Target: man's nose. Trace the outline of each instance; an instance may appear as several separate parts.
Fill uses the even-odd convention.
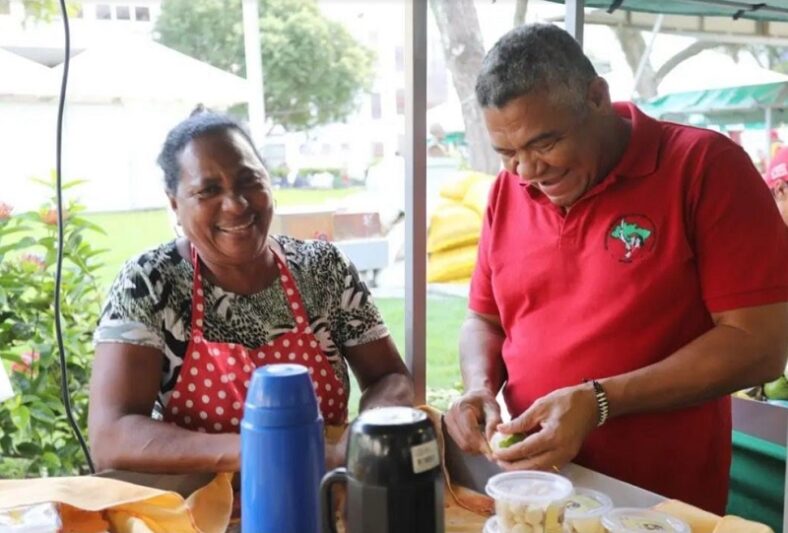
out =
[[[537,178],[543,174],[547,167],[542,161],[537,158],[523,155],[517,157],[515,172],[516,171],[517,175],[526,180],[529,180]]]

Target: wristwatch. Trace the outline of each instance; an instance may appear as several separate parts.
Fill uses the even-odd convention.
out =
[[[590,379],[585,379],[584,382],[592,384],[594,391],[598,409],[598,420],[597,427],[602,426],[607,421],[609,414],[609,402],[605,391],[601,384],[598,381]]]

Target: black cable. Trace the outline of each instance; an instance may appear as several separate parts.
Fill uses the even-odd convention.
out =
[[[69,423],[78,440],[86,458],[90,472],[95,473],[94,465],[87,445],[81,433],[73,414],[68,386],[67,364],[64,344],[62,336],[61,313],[61,285],[64,239],[63,208],[61,164],[63,118],[71,52],[69,23],[65,0],[59,0],[64,25],[65,37],[65,52],[63,73],[59,95],[56,136],[56,188],[57,222],[58,239],[57,244],[57,255],[55,281],[55,296],[54,309],[55,326],[61,372],[61,389],[62,399]]]

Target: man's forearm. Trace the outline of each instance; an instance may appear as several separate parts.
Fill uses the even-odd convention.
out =
[[[506,378],[505,368],[501,356],[501,350],[505,337],[503,332],[499,326],[476,316],[470,316],[464,322],[460,331],[460,364],[465,390],[485,389],[490,391],[493,395],[497,394]]]
[[[740,329],[724,325],[718,325],[660,362],[626,374],[600,380],[606,391],[610,405],[610,417],[633,413],[667,410],[695,405],[774,378],[771,374],[785,364],[784,353],[784,342],[778,342],[778,348],[767,347],[762,339]],[[784,354],[780,363],[780,350]]]

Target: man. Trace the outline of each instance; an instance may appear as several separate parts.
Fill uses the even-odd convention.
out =
[[[783,219],[784,223],[788,226],[788,147],[782,147],[776,153],[770,163],[769,168],[766,174],[766,181],[771,191]]]
[[[469,301],[469,314],[460,332],[460,356],[465,392],[446,415],[449,432],[465,451],[483,452],[493,431],[529,433],[524,441],[494,454],[506,469],[556,469],[570,461],[720,514],[725,511],[731,450],[730,392],[772,379],[783,371],[788,349],[788,278],[784,266],[788,250],[788,235],[757,172],[742,148],[715,132],[655,121],[630,104],[611,104],[607,85],[569,34],[551,25],[525,25],[506,34],[486,56],[475,88],[492,143],[505,164],[490,194]],[[513,421],[502,425],[496,395],[501,388]]]

